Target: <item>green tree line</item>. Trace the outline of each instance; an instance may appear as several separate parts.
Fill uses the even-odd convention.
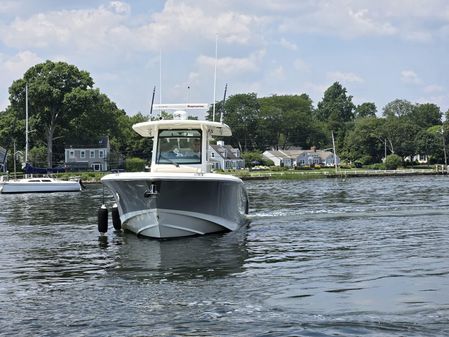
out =
[[[403,158],[426,153],[434,163],[443,163],[445,159],[445,147],[448,135],[448,124],[442,120],[443,114],[438,106],[432,103],[415,104],[403,99],[397,99],[387,104],[379,115],[375,103],[367,102],[356,106],[345,88],[336,81],[326,90],[322,99],[315,107],[308,94],[288,95],[275,95],[260,98],[254,93],[244,93],[231,96],[224,102],[216,102],[216,117],[212,116],[212,107],[207,113],[206,118],[218,120],[223,115],[223,122],[231,127],[233,135],[225,141],[243,152],[262,152],[268,149],[288,149],[294,147],[309,148],[313,146],[323,149],[332,147],[332,133],[335,138],[337,152],[342,160],[366,164],[379,163],[385,155],[395,154]],[[50,167],[63,162],[65,146],[94,144],[103,135],[109,136],[112,150],[129,158],[136,157],[148,160],[151,154],[151,140],[141,137],[132,130],[132,125],[149,119],[141,113],[129,116],[96,87],[90,74],[64,62],[46,61],[27,70],[22,78],[14,81],[9,88],[10,105],[0,113],[0,146],[6,147],[11,151],[13,141],[18,149],[23,149],[25,145],[25,86],[28,86],[29,126],[30,157],[34,164],[44,164]],[[170,117],[166,114],[162,114],[165,119]],[[446,121],[449,115],[445,112]]]

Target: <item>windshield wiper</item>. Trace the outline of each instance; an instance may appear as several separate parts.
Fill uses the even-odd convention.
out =
[[[171,159],[164,156],[165,155],[160,154],[160,158],[167,160],[169,162],[177,167],[179,167],[179,164],[175,161]]]

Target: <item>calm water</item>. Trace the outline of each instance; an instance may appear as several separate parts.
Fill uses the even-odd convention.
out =
[[[162,241],[138,238],[132,234],[116,233],[110,229],[106,237],[100,238],[97,231],[96,212],[102,200],[102,187],[90,186],[81,194],[21,195],[0,195],[0,336],[312,336],[449,336],[449,176],[396,178],[351,178],[347,180],[279,181],[247,182],[251,203],[252,224],[238,232],[200,237]]]

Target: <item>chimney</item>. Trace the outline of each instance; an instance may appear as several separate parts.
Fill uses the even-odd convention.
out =
[[[224,147],[224,141],[220,140],[221,141],[217,141],[217,145],[223,147]]]

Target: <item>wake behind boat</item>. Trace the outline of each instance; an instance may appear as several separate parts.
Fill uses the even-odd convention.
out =
[[[186,111],[175,111],[175,120],[159,120],[134,124],[133,129],[142,136],[153,138],[153,153],[150,172],[108,174],[100,180],[111,190],[116,202],[122,228],[143,236],[155,238],[169,238],[235,230],[248,221],[248,196],[242,180],[233,176],[211,173],[211,166],[208,162],[208,145],[212,136],[231,136],[231,129],[225,124],[216,122],[185,119]],[[175,108],[187,109],[192,106],[198,107],[198,105],[178,105],[164,105],[164,109]]]

